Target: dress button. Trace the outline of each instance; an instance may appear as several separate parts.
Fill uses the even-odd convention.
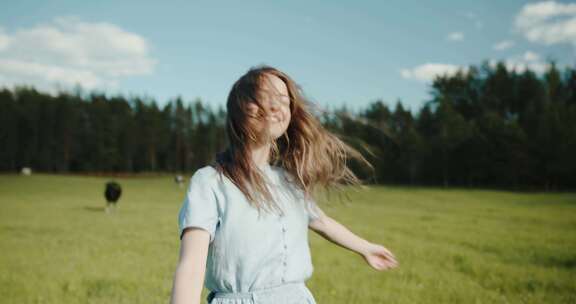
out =
[[[284,245],[284,249],[287,249],[287,245]]]
[[[286,232],[286,228],[284,226],[282,229],[283,232]]]
[[[286,262],[283,262],[283,265],[286,266],[287,265]]]

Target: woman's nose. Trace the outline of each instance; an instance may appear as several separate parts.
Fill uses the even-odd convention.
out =
[[[278,101],[272,100],[271,100],[269,104],[270,111],[272,112],[276,112],[280,107],[280,105]]]

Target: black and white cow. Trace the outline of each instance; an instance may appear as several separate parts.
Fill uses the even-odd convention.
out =
[[[118,200],[121,196],[122,192],[121,186],[117,182],[111,181],[106,183],[105,193],[105,197],[107,201],[106,212],[107,213],[109,213],[112,205],[113,208],[112,211],[116,210],[116,205]]]

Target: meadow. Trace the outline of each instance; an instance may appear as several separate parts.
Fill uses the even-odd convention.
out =
[[[368,303],[576,303],[576,193],[530,193],[476,189],[386,186],[371,186],[363,191],[347,191],[350,201],[344,203],[328,200],[320,200],[320,205],[326,213],[362,237],[385,246],[394,253],[400,264],[395,270],[379,272],[369,267],[359,255],[342,248],[309,231],[315,273],[307,284],[319,304]],[[0,303],[168,303],[178,256],[177,214],[185,193],[185,188],[179,188],[170,176],[115,178],[122,184],[124,192],[115,215],[104,213],[104,184],[109,178],[84,176],[39,174],[25,176],[0,174]],[[208,293],[204,289],[202,303]]]

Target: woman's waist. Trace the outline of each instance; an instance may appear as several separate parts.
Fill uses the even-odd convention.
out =
[[[298,281],[296,282],[289,282],[278,285],[268,287],[258,288],[251,291],[245,292],[212,291],[208,295],[207,299],[209,303],[214,298],[240,298],[256,300],[260,298],[264,298],[268,297],[272,295],[291,295],[296,294],[301,292],[307,288],[303,281]]]

